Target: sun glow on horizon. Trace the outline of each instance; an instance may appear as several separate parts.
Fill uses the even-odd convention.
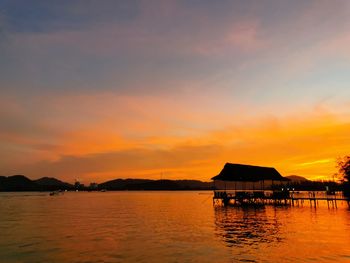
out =
[[[43,174],[48,174],[64,179],[69,180],[78,176],[84,180],[101,182],[109,179],[122,178],[149,178],[158,179],[161,173],[168,179],[195,179],[206,181],[219,172],[225,162],[230,162],[275,167],[284,176],[295,174],[311,179],[331,179],[335,171],[335,158],[347,153],[349,140],[346,135],[350,128],[350,124],[333,114],[325,113],[302,114],[303,118],[292,116],[271,117],[245,118],[229,126],[223,126],[229,121],[223,120],[220,129],[214,129],[210,130],[199,128],[180,134],[172,133],[176,126],[170,125],[164,130],[163,116],[164,111],[160,110],[158,115],[152,115],[154,120],[150,126],[141,124],[148,130],[152,130],[152,137],[145,133],[136,134],[140,131],[140,126],[134,128],[135,133],[122,134],[118,132],[118,122],[109,122],[100,115],[99,122],[107,125],[98,125],[94,122],[81,123],[84,128],[75,125],[74,133],[68,132],[58,138],[56,147],[45,149],[36,150],[37,161],[23,162],[21,168],[31,176],[38,177]],[[206,126],[212,126],[211,121],[207,119]],[[126,123],[122,123],[126,127],[132,127]],[[53,158],[48,159],[48,151]],[[148,113],[143,111],[142,117]],[[180,114],[172,117],[179,118]],[[147,108],[152,113],[153,109]],[[135,121],[130,119],[131,124]],[[113,115],[109,113],[108,118]]]

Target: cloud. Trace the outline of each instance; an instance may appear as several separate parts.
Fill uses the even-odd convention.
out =
[[[85,1],[77,0],[73,2],[71,1],[63,0],[58,3],[48,3],[45,1],[40,1],[33,3],[27,4],[20,1],[17,0],[13,1],[3,1],[0,5],[10,30],[15,32],[30,33],[38,33],[71,30],[78,30],[95,26],[99,24],[118,22],[124,23],[132,20],[139,12],[139,1],[116,2],[107,0],[102,2],[92,1]]]
[[[108,90],[122,95],[172,93],[185,92],[195,86],[196,91],[200,92],[204,89],[215,89],[222,92],[233,90],[237,93],[247,89],[266,89],[274,93],[274,89],[296,81],[316,65],[320,68],[319,53],[309,52],[313,46],[340,33],[349,31],[346,25],[346,16],[347,4],[341,1],[336,5],[326,1],[306,3],[294,3],[274,1],[263,4],[256,2],[224,2],[219,5],[214,3],[189,3],[181,1],[145,1],[89,3],[64,1],[61,5],[52,5],[41,3],[30,5],[9,4],[7,18],[14,23],[13,28],[8,28],[6,42],[2,43],[0,69],[3,89],[39,93],[44,90],[63,91],[78,90],[82,92]],[[219,83],[213,83],[220,74]]]
[[[69,137],[62,141],[66,146],[60,148],[61,152],[56,158],[36,161],[16,167],[31,177],[54,176],[67,180],[77,178],[87,181],[102,181],[118,177],[159,178],[160,173],[165,173],[168,178],[187,178],[207,180],[212,176],[219,172],[225,162],[232,162],[275,167],[284,175],[296,174],[310,178],[328,178],[335,172],[334,161],[336,157],[346,154],[350,144],[348,133],[350,126],[349,122],[323,111],[309,114],[299,112],[300,116],[270,117],[261,117],[213,131],[203,131],[194,136],[190,134],[179,138],[169,134],[159,134],[153,137],[144,136],[140,138],[113,142],[114,138],[106,132],[95,137],[105,139],[106,144],[100,139],[94,141],[93,132],[88,130],[86,136],[78,130],[75,138],[74,136],[70,142]],[[74,139],[79,137],[83,140]]]
[[[327,163],[334,162],[334,158],[332,159],[326,159],[316,160],[309,162],[301,163],[297,165],[304,166],[308,166],[312,165],[310,166],[317,165]]]
[[[82,155],[80,156],[63,156],[55,161],[43,161],[32,164],[23,168],[30,176],[39,177],[44,175],[51,176],[56,176],[60,178],[69,179],[75,176],[82,178],[90,174],[96,174],[113,173],[115,177],[129,177],[136,172],[143,171],[143,174],[147,174],[150,171],[158,170],[158,172],[176,169],[183,169],[188,166],[193,166],[198,167],[203,159],[207,159],[213,157],[219,152],[220,148],[214,145],[207,145],[203,146],[180,146],[170,149],[165,150],[157,149],[133,149],[121,151]],[[96,180],[100,181],[107,178],[97,178]]]

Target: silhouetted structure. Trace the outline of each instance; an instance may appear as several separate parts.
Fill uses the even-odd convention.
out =
[[[257,166],[238,164],[226,163],[220,174],[212,178],[212,180],[230,181],[249,182],[268,181],[266,180],[277,181],[289,181],[289,179],[282,177],[278,171],[274,168]]]
[[[344,200],[344,198],[335,196],[335,192],[331,195],[326,192],[321,195],[311,191],[305,196],[301,195],[288,185],[289,179],[282,176],[275,168],[238,164],[226,163],[221,172],[216,176],[211,179],[214,180],[215,187],[213,201],[214,204],[221,204],[226,205],[230,204],[242,206],[247,205],[259,206],[267,204],[282,205],[295,205],[303,204],[304,200],[310,201],[310,205],[317,205],[318,200],[325,200],[328,202],[328,206],[337,207],[336,200]],[[264,181],[271,181],[271,189],[266,191],[264,187]],[[255,182],[261,182],[260,187],[255,188]],[[237,191],[237,182],[240,183],[241,189]],[[247,183],[251,183],[252,188],[247,187]],[[281,185],[274,185],[273,182],[279,182]],[[281,182],[287,182],[284,184]]]
[[[74,188],[77,190],[84,190],[85,188],[84,184],[83,184],[76,180],[74,184]]]

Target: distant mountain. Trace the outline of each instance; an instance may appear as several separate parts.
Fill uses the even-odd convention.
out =
[[[207,190],[212,189],[212,183],[207,182],[203,182],[196,180],[161,180],[139,179],[118,179],[110,181],[100,184],[99,185],[99,189],[116,190]]]
[[[116,179],[102,183],[97,186],[92,188],[91,186],[87,187],[81,186],[78,190],[100,190],[104,189],[109,190],[208,190],[213,189],[213,184],[209,182],[203,182],[196,180],[161,180],[139,179]],[[44,191],[67,190],[72,190],[76,187],[66,182],[63,182],[55,178],[45,177],[35,180],[31,180],[22,175],[15,175],[13,176],[0,176],[0,191]]]
[[[198,190],[204,189],[202,190],[209,189],[213,189],[213,182],[204,182],[197,180],[176,180],[175,182],[178,184],[181,189],[200,189]]]
[[[54,190],[65,189],[72,189],[73,187],[74,186],[70,184],[59,180],[55,178],[45,177],[32,181],[34,182],[38,185],[41,186],[42,189]]]
[[[86,187],[80,184],[78,188],[80,190],[94,191],[103,189],[110,190],[211,190],[215,187],[212,182],[204,182],[196,180],[162,180],[140,179],[117,179],[105,182],[98,185],[94,184]],[[0,176],[0,191],[44,191],[67,190],[75,190],[77,186],[74,186],[68,183],[59,180],[55,178],[44,177],[36,180],[31,180],[23,175],[15,175],[13,176]],[[296,190],[323,190],[327,187],[334,189],[341,189],[339,184],[332,182],[327,182],[311,181],[303,177],[295,175],[291,175],[286,177],[292,181],[287,183]]]
[[[38,186],[36,183],[26,177],[22,175],[15,175],[11,176],[7,176],[9,177],[1,176],[0,181],[0,191],[30,191],[37,190]]]
[[[23,175],[14,175],[12,176],[0,176],[0,191],[51,191],[58,190],[73,189],[73,186],[67,183],[61,181],[54,178],[50,178],[46,177],[36,180],[31,180]]]
[[[285,177],[289,179],[293,182],[301,182],[310,181],[304,177],[295,175],[289,175],[291,176],[287,176]]]
[[[99,189],[116,190],[130,190],[134,188],[134,185],[138,185],[145,184],[153,181],[149,179],[115,179],[99,184],[98,187]]]

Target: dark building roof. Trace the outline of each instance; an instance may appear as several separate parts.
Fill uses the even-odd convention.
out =
[[[270,180],[289,181],[289,179],[282,177],[280,173],[274,168],[248,165],[238,164],[226,163],[220,174],[212,178],[212,180],[233,181],[243,181],[252,182],[257,181]]]

